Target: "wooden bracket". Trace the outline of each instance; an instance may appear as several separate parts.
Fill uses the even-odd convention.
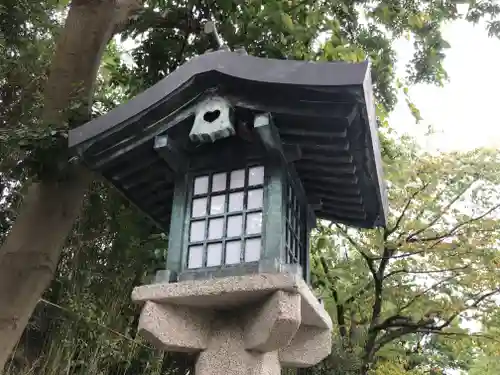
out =
[[[175,173],[184,173],[187,169],[188,161],[187,157],[184,152],[178,144],[174,139],[167,135],[163,135],[155,137],[154,148],[156,151]]]

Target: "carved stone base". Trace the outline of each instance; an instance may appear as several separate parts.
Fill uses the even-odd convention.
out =
[[[196,363],[195,373],[199,375],[221,375],[225,374],[232,375],[280,375],[281,369],[277,351],[264,352],[248,351],[245,342],[245,330],[242,328],[238,317],[214,319],[212,326],[212,334],[207,344],[207,349],[201,352]]]
[[[309,367],[319,362],[330,353],[332,323],[329,316],[301,278],[294,275],[284,274],[262,274],[214,279],[147,285],[136,288],[132,295],[133,300],[144,304],[139,323],[139,333],[157,347],[166,351],[183,352],[199,352],[196,368],[196,375],[278,375],[282,367]]]

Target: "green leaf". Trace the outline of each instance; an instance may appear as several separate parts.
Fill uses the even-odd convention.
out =
[[[425,25],[421,16],[417,14],[413,14],[409,16],[408,21],[408,22],[410,26],[415,28],[420,29]]]
[[[291,16],[285,13],[284,12],[281,16],[282,21],[284,25],[289,31],[293,31],[294,27],[294,24],[292,19]]]

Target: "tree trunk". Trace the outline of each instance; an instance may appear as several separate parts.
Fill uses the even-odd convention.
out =
[[[19,339],[39,299],[52,280],[60,255],[61,249],[79,214],[84,196],[90,181],[90,174],[79,168],[74,168],[63,179],[44,179],[30,186],[17,219],[3,245],[0,249],[0,372],[4,367],[9,355]],[[140,6],[141,0],[73,0],[65,24],[57,43],[44,96],[44,108],[42,116],[45,124],[60,124],[68,121],[70,115],[74,121],[74,113],[69,113],[68,108],[74,103],[80,103],[78,118],[80,121],[88,115],[93,92],[93,88],[103,51],[117,25],[126,21],[131,11]]]

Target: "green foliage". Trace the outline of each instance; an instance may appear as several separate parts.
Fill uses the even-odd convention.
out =
[[[468,371],[467,375],[492,375],[500,373],[500,340],[490,340],[492,341],[476,343],[473,357],[470,361],[471,364]],[[492,306],[482,317],[482,324],[487,328],[487,334],[497,339],[500,331],[500,307],[497,302],[497,306]]]
[[[13,164],[20,155],[18,144],[22,139],[27,128],[34,129],[37,125],[37,118],[41,102],[41,93],[52,52],[53,44],[53,35],[59,25],[53,18],[54,4],[47,2],[34,4],[28,1],[6,0],[0,6],[0,129],[0,171],[5,171]]]
[[[471,360],[478,369],[492,356],[483,337],[466,336],[455,322],[472,302],[496,287],[498,260],[495,250],[498,224],[495,216],[479,217],[497,198],[495,169],[499,160],[495,153],[482,151],[461,155],[431,156],[422,154],[406,140],[394,142],[386,116],[394,105],[397,90],[405,89],[395,77],[393,41],[400,36],[411,36],[415,41],[415,56],[408,68],[408,77],[401,77],[406,84],[421,82],[441,83],[447,78],[442,66],[446,44],[438,29],[444,22],[458,18],[455,1],[388,0],[375,2],[344,0],[266,0],[238,1],[220,0],[211,2],[148,0],[146,5],[121,32],[122,40],[134,37],[139,47],[132,51],[133,65],[125,64],[121,57],[123,45],[113,42],[107,48],[99,74],[93,116],[101,114],[158,81],[188,59],[211,48],[208,38],[201,33],[203,23],[213,15],[217,20],[220,33],[231,48],[243,47],[254,56],[330,61],[338,60],[353,61],[371,59],[378,105],[377,113],[391,199],[391,233],[375,231],[361,232],[324,224],[313,237],[313,281],[337,324],[332,355],[310,372],[317,374],[356,375],[368,368],[381,375],[418,375],[447,367],[466,368]],[[128,301],[132,287],[144,281],[163,260],[167,241],[117,194],[96,182],[86,200],[85,210],[65,245],[56,278],[40,306],[15,353],[7,373],[72,374],[183,374],[191,368],[192,358],[159,354],[135,337],[138,310]],[[42,93],[54,45],[69,1],[4,0],[0,7],[0,244],[16,218],[21,196],[31,180],[45,172],[62,173],[55,162],[67,162],[64,146],[68,123],[41,127],[39,114],[43,100]],[[491,35],[499,35],[498,7],[493,0],[471,2],[466,18],[473,23],[486,18]],[[498,334],[494,306],[486,299],[470,312],[477,318],[481,318],[490,335]],[[485,358],[459,355],[479,345]],[[428,275],[434,284],[427,287],[416,276]],[[459,313],[442,329],[436,318],[448,319]],[[417,108],[406,98],[415,118],[420,118]],[[377,279],[375,271],[383,267],[383,280]],[[401,333],[391,341],[386,340],[396,333]],[[453,205],[447,206],[464,190]]]
[[[444,22],[460,18],[455,1],[392,0],[375,2],[345,0],[318,2],[310,0],[294,0],[280,1],[258,0],[245,2],[239,1],[216,1],[208,3],[188,0],[173,3],[156,0],[148,0],[148,5],[129,26],[122,36],[127,37],[141,37],[141,44],[132,54],[137,67],[130,70],[121,66],[114,79],[117,84],[126,85],[132,94],[156,82],[192,56],[205,52],[209,46],[209,42],[202,32],[202,23],[213,15],[218,22],[221,35],[231,48],[243,47],[252,55],[279,58],[358,61],[367,58],[371,60],[378,101],[388,109],[393,108],[396,93],[394,69],[395,55],[392,44],[395,38],[412,35],[416,53],[408,68],[409,83],[426,82],[442,84],[447,77],[442,65],[449,44],[442,38],[440,27]],[[491,17],[490,31],[495,28],[495,21],[498,17],[497,7],[493,5],[486,7],[474,2],[469,7],[467,19],[474,21]]]
[[[60,26],[55,16],[56,5],[54,1],[36,2],[25,0],[5,0],[0,5],[0,245],[16,217],[23,190],[21,184],[29,178],[29,172],[20,164],[26,153],[21,149],[27,145],[27,140],[31,139],[30,133],[35,134],[34,138],[39,137],[38,117],[44,83],[53,48],[53,36]],[[52,140],[46,143],[52,144]]]
[[[140,218],[130,204],[119,195],[96,181],[91,189],[81,219],[76,223],[73,234],[68,240],[61,258],[55,280],[44,296],[46,302],[40,302],[40,309],[33,318],[34,322],[25,332],[23,340],[26,344],[15,353],[12,362],[7,370],[8,374],[35,371],[46,374],[58,374],[62,372],[77,374],[131,374],[142,373],[151,375],[184,373],[192,362],[178,362],[182,358],[165,355],[153,349],[146,343],[135,337],[139,310],[130,300],[132,288],[144,282],[149,282],[155,270],[165,263],[163,251],[166,247],[165,237],[156,231],[152,224]]]
[[[390,213],[388,229],[382,230],[359,231],[332,224],[322,224],[312,240],[313,285],[320,291],[337,325],[337,336],[345,352],[357,350],[360,354],[362,371],[372,368],[377,373],[411,374],[430,369],[442,371],[448,368],[467,369],[474,356],[473,348],[494,340],[496,336],[490,327],[498,327],[499,320],[493,318],[498,312],[497,301],[500,291],[498,285],[500,257],[497,248],[500,237],[500,177],[497,172],[500,165],[500,155],[497,151],[483,150],[434,156],[425,154],[413,145],[403,140],[399,145],[397,157],[385,157],[385,172],[389,187]],[[483,324],[481,330],[473,335],[462,324],[472,321]]]
[[[489,35],[492,36],[500,37],[500,21],[498,20],[498,16],[500,13],[500,5],[496,0],[474,1],[476,0],[468,2],[470,3],[466,17],[467,20],[476,23],[483,19],[487,21],[487,27]]]
[[[488,356],[483,356],[477,359],[470,369],[467,375],[495,375],[500,373],[500,355],[496,355]]]

